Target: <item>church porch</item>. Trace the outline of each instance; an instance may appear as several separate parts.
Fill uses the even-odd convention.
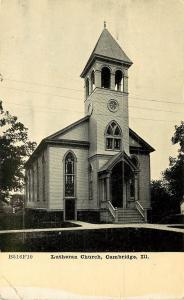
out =
[[[124,152],[119,153],[109,160],[109,162],[99,170],[98,174],[99,186],[100,214],[101,221],[109,223],[142,223],[147,221],[146,210],[142,206],[139,201],[139,169],[134,165],[129,157]]]

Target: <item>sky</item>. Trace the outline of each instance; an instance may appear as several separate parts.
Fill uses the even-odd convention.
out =
[[[151,155],[151,179],[159,179],[163,170],[169,165],[169,156],[176,156],[178,146],[173,146],[171,140],[175,125],[179,125],[184,118],[184,1],[180,0],[80,0],[0,0],[0,73],[3,79],[0,83],[0,99],[3,100],[4,107],[19,118],[29,130],[29,137],[38,143],[45,137],[79,119],[84,116],[84,83],[80,75],[103,29],[104,20],[108,29],[131,60],[133,64],[129,70],[129,126],[156,149]]]

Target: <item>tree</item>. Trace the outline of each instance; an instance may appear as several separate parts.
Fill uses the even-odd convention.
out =
[[[152,216],[152,221],[153,223],[157,223],[161,221],[165,217],[169,215],[174,214],[178,211],[177,210],[176,204],[172,196],[167,187],[167,182],[162,179],[160,180],[155,180],[151,182],[151,196]]]
[[[169,166],[162,174],[162,180],[152,181],[151,186],[151,193],[152,209],[153,221],[157,222],[165,216],[178,213],[180,212],[180,204],[183,198],[184,192],[184,122],[181,122],[181,126],[175,126],[175,132],[171,140],[173,144],[179,144],[178,155],[176,158],[170,157],[169,160]]]
[[[164,178],[168,183],[168,190],[171,194],[173,198],[176,203],[176,205],[180,205],[181,200],[183,199],[184,191],[184,121],[183,123],[182,121],[180,126],[175,126],[175,132],[172,138],[172,143],[175,144],[179,144],[178,154],[177,158],[170,157],[169,160],[169,167],[163,172],[163,176]]]
[[[36,143],[29,141],[28,136],[28,129],[20,122],[19,122],[17,117],[12,115],[7,111],[3,109],[2,101],[0,101],[0,200],[2,200],[8,195],[10,191],[20,191],[23,189],[24,181],[24,164],[26,160],[32,153],[36,147]]]

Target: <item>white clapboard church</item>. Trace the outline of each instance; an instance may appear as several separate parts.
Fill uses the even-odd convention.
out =
[[[26,214],[39,219],[43,218],[64,220],[82,220],[92,222],[127,223],[147,222],[147,214],[150,209],[150,153],[155,150],[129,127],[128,98],[128,70],[132,63],[105,26],[92,53],[89,58],[81,74],[85,84],[85,97],[84,102],[85,114],[83,118],[43,139],[26,164]]]

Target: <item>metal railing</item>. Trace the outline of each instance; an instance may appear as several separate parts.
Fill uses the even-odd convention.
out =
[[[136,208],[141,215],[143,217],[146,222],[147,222],[147,210],[145,210],[142,206],[139,201],[137,201],[135,202]]]
[[[110,201],[107,201],[107,206],[108,210],[116,223],[118,219],[118,213],[117,208],[114,208],[114,207]]]

